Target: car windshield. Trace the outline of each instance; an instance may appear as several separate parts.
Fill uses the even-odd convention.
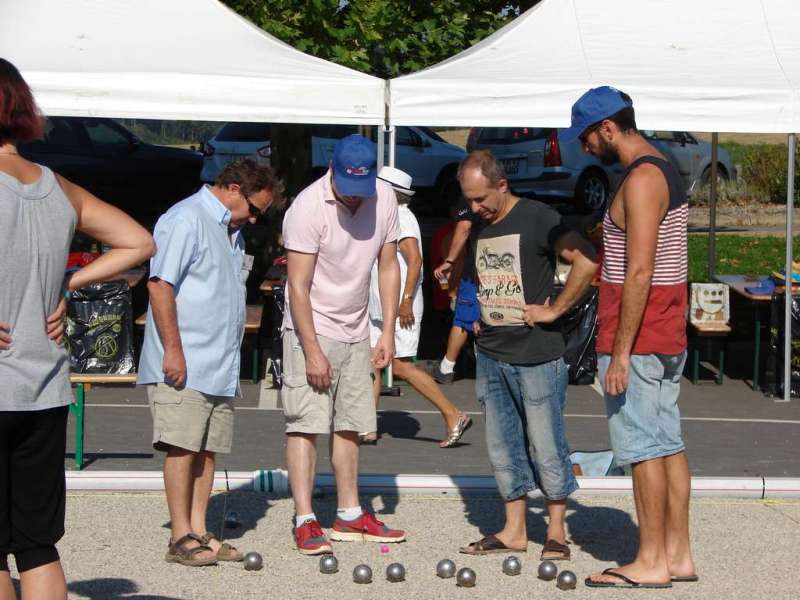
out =
[[[420,126],[416,128],[421,131],[428,137],[436,141],[447,143],[440,135],[428,127]]]
[[[494,143],[514,143],[545,138],[549,130],[544,128],[522,127],[502,127],[500,128],[482,128],[478,140],[481,143],[491,144]]]
[[[225,124],[215,136],[216,141],[229,142],[255,142],[268,141],[272,138],[270,134],[271,127],[269,123],[249,123],[234,122]]]

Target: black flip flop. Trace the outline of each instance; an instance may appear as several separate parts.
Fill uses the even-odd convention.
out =
[[[484,555],[497,553],[518,552],[526,552],[526,549],[514,549],[508,547],[494,535],[489,535],[478,541],[473,543],[465,547],[460,548],[459,552],[463,554],[474,555]]]
[[[696,575],[684,576],[672,576],[670,580],[674,583],[684,583],[699,582],[699,576],[695,574]]]
[[[672,587],[672,582],[660,584],[656,583],[641,583],[633,580],[620,573],[613,571],[613,568],[607,568],[601,574],[618,578],[620,582],[601,582],[595,581],[588,577],[585,581],[586,587],[607,588],[620,588],[643,589],[667,589]]]

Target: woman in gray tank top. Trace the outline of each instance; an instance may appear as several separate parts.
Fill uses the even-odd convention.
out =
[[[39,597],[66,598],[66,582],[55,545],[64,533],[64,460],[68,406],[72,401],[67,353],[62,343],[63,320],[70,291],[113,277],[148,259],[155,251],[151,235],[128,216],[42,166],[21,158],[15,144],[38,138],[42,133],[42,120],[29,89],[14,65],[0,58],[0,383],[0,573],[0,598],[15,598],[8,563],[8,554],[14,555],[24,594]],[[77,229],[110,246],[111,250],[72,276],[65,278],[66,260],[73,233]]]

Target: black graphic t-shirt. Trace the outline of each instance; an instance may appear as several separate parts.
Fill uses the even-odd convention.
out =
[[[529,328],[523,321],[524,304],[543,304],[552,294],[556,259],[553,246],[569,229],[562,221],[561,215],[554,209],[540,202],[521,197],[510,212],[499,222],[487,225],[477,238],[475,264],[481,313],[481,331],[477,339],[478,350],[495,359],[513,364],[537,364],[560,358],[564,351],[564,340],[558,325],[537,325]]]
[[[461,277],[462,279],[471,280],[474,278],[475,252],[476,241],[478,236],[485,226],[486,222],[478,215],[472,211],[466,202],[462,202],[455,217],[456,222],[463,221],[469,221],[471,225],[469,237],[466,246],[466,253]]]

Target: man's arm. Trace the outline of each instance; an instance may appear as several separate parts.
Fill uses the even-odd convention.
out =
[[[401,327],[409,329],[413,326],[414,322],[413,307],[413,300],[422,266],[422,258],[417,239],[413,237],[407,237],[399,241],[398,248],[400,253],[403,257],[407,265],[407,269],[405,285],[402,291],[400,303],[398,309],[398,315]]]
[[[434,270],[434,275],[436,279],[440,279],[452,270],[453,264],[462,252],[469,237],[472,225],[471,220],[461,220],[456,223],[452,236],[451,243],[444,262]]]
[[[590,285],[597,268],[596,255],[590,243],[581,236],[575,232],[569,231],[560,237],[555,244],[554,249],[555,253],[572,266],[564,288],[558,296],[553,304],[547,302],[543,305],[526,305],[522,315],[528,326],[533,326],[537,323],[549,323],[554,321],[564,314],[586,291]]]
[[[641,324],[649,296],[657,246],[659,225],[668,207],[668,190],[665,178],[657,167],[644,165],[633,172],[625,183],[622,199],[625,217],[625,227],[627,235],[627,269],[623,286],[619,319],[613,347],[610,365],[606,374],[605,389],[608,394],[615,395],[623,393],[627,387],[630,355]]]
[[[383,325],[383,331],[373,352],[372,361],[375,368],[384,368],[390,363],[394,355],[394,337],[398,303],[399,299],[400,273],[397,257],[397,243],[394,241],[383,244],[378,257],[378,273],[379,293],[381,301]]]
[[[162,368],[166,381],[177,388],[183,387],[186,380],[186,365],[178,324],[174,288],[171,284],[166,281],[156,278],[151,278],[147,284],[154,321],[164,349]]]
[[[324,390],[330,386],[333,375],[331,366],[318,341],[313,321],[310,292],[317,255],[288,250],[287,271],[287,283],[292,321],[304,352],[306,363],[306,375],[308,383],[315,389]]]

